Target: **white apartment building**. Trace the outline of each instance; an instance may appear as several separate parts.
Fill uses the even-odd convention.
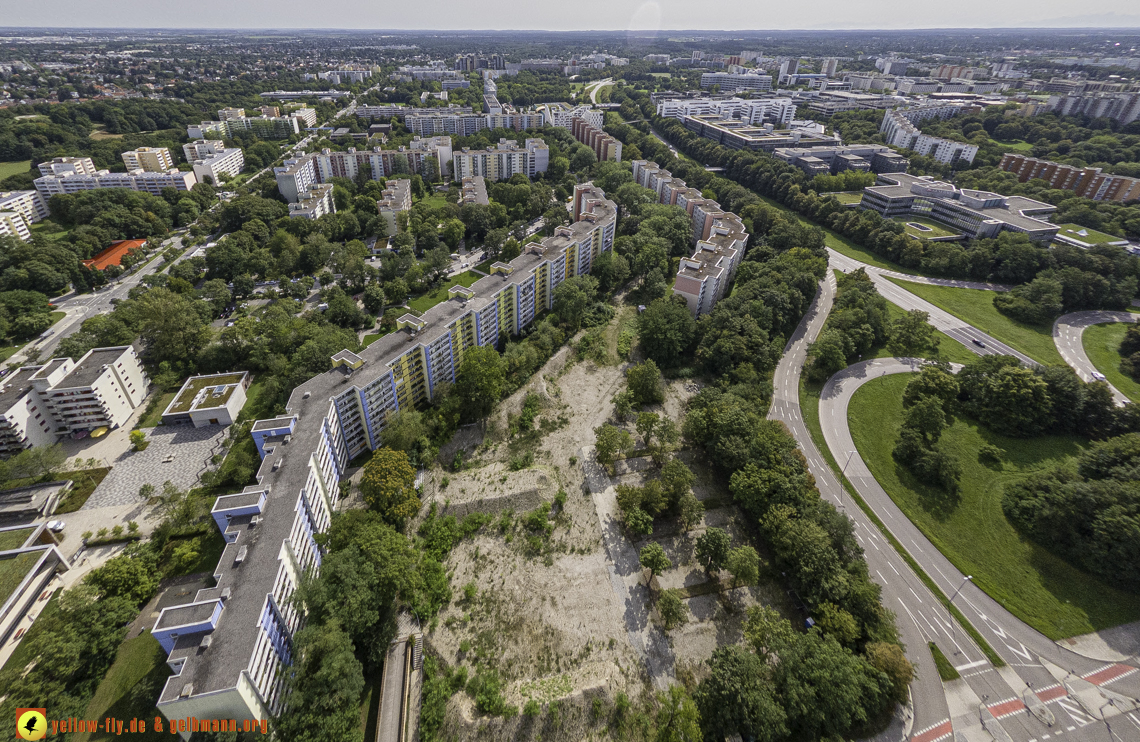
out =
[[[49,162],[39,163],[38,168],[42,176],[61,176],[74,174],[85,175],[95,175],[98,171],[90,157],[58,157]]]
[[[559,128],[570,129],[575,118],[583,119],[591,126],[597,129],[602,129],[604,124],[604,111],[596,110],[588,106],[571,106],[565,103],[558,102],[539,105],[538,110],[542,113],[544,126],[551,126]]]
[[[303,192],[297,202],[289,204],[289,216],[311,219],[316,219],[327,214],[336,213],[332,195],[333,191],[333,184],[315,184],[310,186],[307,192]]]
[[[0,211],[0,236],[12,236],[26,242],[31,239],[30,227],[22,214],[14,211]]]
[[[377,211],[385,220],[387,224],[387,235],[395,235],[398,231],[398,213],[409,211],[412,207],[411,180],[407,179],[392,179],[386,181],[386,186],[382,194],[382,198],[377,201]]]
[[[20,214],[28,224],[35,223],[49,216],[49,212],[46,202],[36,190],[29,191],[0,191],[0,212],[14,212]]]
[[[92,349],[77,362],[69,358],[56,358],[43,365],[24,367],[6,377],[0,386],[0,456],[9,456],[31,446],[52,444],[58,437],[82,431],[88,432],[100,427],[116,428],[124,424],[146,396],[149,381],[133,346]]]
[[[740,90],[748,90],[762,92],[771,91],[772,79],[770,75],[718,73],[702,73],[700,85],[702,89],[708,89],[719,84],[721,92],[728,92]]]
[[[458,180],[472,176],[481,176],[489,180],[499,180],[508,179],[518,172],[532,178],[538,173],[546,172],[549,162],[549,147],[540,139],[527,139],[524,147],[519,147],[518,143],[512,140],[501,139],[499,144],[493,150],[470,150],[466,148],[454,153],[452,171],[453,179]]]
[[[654,163],[643,160],[632,161],[632,170],[635,182],[657,194],[658,203],[683,207],[690,217],[695,248],[691,256],[681,259],[672,294],[684,298],[691,312],[697,316],[711,312],[716,302],[725,295],[745,251],[748,235],[740,218],[736,215],[722,210],[717,202],[704,198],[697,189],[688,187],[685,182]]]
[[[237,131],[251,131],[261,138],[286,138],[316,124],[316,110],[308,108],[299,108],[283,116],[259,116],[255,117],[232,115],[236,112],[245,113],[244,109],[224,109],[229,117],[215,121],[204,121],[199,124],[187,126],[188,139],[230,138]]]
[[[216,186],[222,182],[221,175],[226,174],[231,177],[236,177],[244,167],[244,155],[241,148],[225,148],[222,140],[199,140],[183,145],[184,154],[187,161],[192,164],[194,174],[199,182],[208,182]]]
[[[886,112],[880,130],[887,144],[894,147],[912,150],[921,155],[934,157],[939,162],[951,164],[960,160],[972,162],[978,151],[978,146],[923,134],[914,123],[931,118],[948,118],[966,110],[972,110],[972,107],[956,105],[954,106],[932,106]]]
[[[362,173],[374,180],[410,173],[423,173],[425,161],[433,158],[442,177],[449,178],[452,158],[452,145],[450,137],[443,136],[428,138],[415,137],[407,146],[392,150],[383,150],[378,147],[370,151],[361,151],[351,148],[344,152],[335,152],[328,149],[299,158],[288,159],[274,171],[279,190],[289,203],[297,202],[300,193],[307,191],[312,184],[328,182],[332,177],[343,177],[354,180]]]
[[[228,121],[238,119],[245,117],[245,110],[241,108],[226,108],[218,110],[218,120],[223,121]]]
[[[748,100],[737,98],[723,100],[703,99],[680,99],[664,100],[657,104],[658,116],[680,119],[686,116],[713,114],[726,118],[738,119],[751,125],[771,123],[781,128],[789,127],[795,116],[796,102],[789,98],[765,98]]]
[[[527,249],[510,263],[494,263],[491,274],[468,288],[452,287],[449,298],[418,317],[408,314],[398,319],[398,329],[356,354],[344,349],[331,357],[333,368],[294,388],[282,417],[255,422],[251,432],[262,461],[254,484],[237,494],[219,497],[211,512],[227,544],[214,572],[215,587],[199,590],[190,602],[163,608],[151,633],[168,653],[169,677],[155,705],[171,720],[187,717],[266,721],[283,710],[286,674],[293,661],[293,638],[304,622],[290,600],[306,571],[319,572],[322,556],[313,537],[328,528],[338,487],[350,460],[359,453],[382,446],[385,420],[390,412],[420,407],[453,382],[465,352],[472,347],[494,345],[502,332],[516,336],[552,305],[554,288],[567,278],[585,273],[598,255],[612,249],[617,208],[599,189],[582,184],[575,189],[575,223]]]
[[[112,173],[106,170],[98,171],[92,175],[84,175],[73,173],[60,176],[45,176],[34,180],[34,185],[44,200],[48,200],[51,196],[104,188],[123,188],[160,195],[163,188],[171,187],[179,191],[189,191],[197,182],[194,172],[183,172],[173,169],[168,172],[149,172],[142,170],[136,170],[126,173]]]
[[[142,147],[135,150],[120,153],[128,171],[141,170],[149,172],[160,172],[164,173],[175,167],[172,157],[167,148]]]

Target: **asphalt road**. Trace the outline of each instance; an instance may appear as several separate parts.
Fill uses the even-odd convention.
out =
[[[1129,312],[1107,311],[1100,310],[1075,312],[1063,315],[1056,320],[1053,327],[1053,337],[1056,348],[1064,360],[1085,383],[1094,380],[1094,374],[1099,374],[1084,350],[1082,340],[1082,334],[1087,327],[1097,324],[1108,323],[1134,323],[1140,320],[1140,315]],[[1113,386],[1109,384],[1116,403],[1122,406],[1130,400]]]
[[[1140,713],[1134,700],[1140,696],[1140,675],[1134,666],[1087,658],[1065,649],[1021,622],[962,576],[888,498],[857,454],[847,426],[847,403],[857,387],[876,375],[911,371],[921,362],[887,358],[860,363],[838,374],[824,387],[820,405],[821,426],[829,449],[863,499],[945,595],[954,596],[956,605],[1008,665],[995,669],[859,508],[848,502],[834,474],[812,442],[798,405],[799,378],[809,344],[819,335],[834,300],[834,277],[830,272],[812,306],[786,348],[775,374],[773,402],[769,418],[783,420],[799,443],[823,496],[848,511],[874,579],[883,587],[883,604],[897,613],[902,638],[918,674],[911,688],[915,717],[905,730],[915,742],[935,742],[956,732],[966,741],[1010,738],[1013,742],[1037,742],[1064,735],[1081,740],[1140,739]],[[979,354],[1007,352],[1029,362],[1028,358],[885,279],[884,273],[911,280],[915,278],[877,269],[831,251],[831,267],[847,272],[863,267],[886,298],[902,308],[927,310],[934,325]],[[934,640],[965,679],[942,687],[923,644]],[[984,284],[923,279],[919,282],[1001,290]],[[900,731],[894,727],[883,736],[896,740]]]

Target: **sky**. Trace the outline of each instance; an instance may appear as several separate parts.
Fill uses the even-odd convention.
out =
[[[567,30],[721,30],[969,28],[1032,27],[1140,27],[1140,12],[1133,3],[1122,0],[1004,0],[960,0],[938,3],[919,0],[813,0],[809,2],[750,0],[509,0],[430,0],[424,3],[387,0],[125,0],[0,0],[0,27],[130,28],[431,29],[445,30],[520,29]]]

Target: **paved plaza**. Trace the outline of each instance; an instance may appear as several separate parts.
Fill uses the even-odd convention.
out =
[[[83,510],[142,503],[137,493],[145,483],[160,489],[165,481],[170,481],[179,488],[187,489],[197,485],[200,475],[208,469],[212,455],[222,452],[221,443],[227,427],[217,425],[195,428],[189,425],[158,426],[147,430],[150,445],[143,451],[127,451],[111,462],[112,470],[83,506]]]

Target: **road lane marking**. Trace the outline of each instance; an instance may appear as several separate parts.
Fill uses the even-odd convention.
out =
[[[985,665],[987,664],[987,660],[979,660],[973,662],[957,666],[956,665],[954,669],[960,672],[966,670]]]

